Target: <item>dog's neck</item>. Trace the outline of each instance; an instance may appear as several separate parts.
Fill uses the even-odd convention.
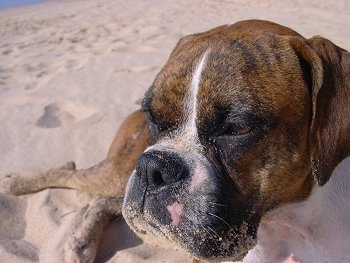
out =
[[[315,186],[309,198],[303,202],[290,204],[284,206],[269,213],[260,224],[258,232],[258,244],[247,255],[243,262],[252,263],[308,262],[312,263],[317,262],[330,262],[335,263],[346,262],[350,262],[350,155],[340,163],[333,172],[333,174],[328,183],[322,187]]]

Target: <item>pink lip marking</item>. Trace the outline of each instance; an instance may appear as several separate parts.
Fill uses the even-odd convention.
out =
[[[177,202],[176,202],[172,204],[167,206],[167,209],[170,214],[170,216],[172,220],[171,225],[173,226],[177,226],[179,223],[180,222],[183,211],[184,205]]]

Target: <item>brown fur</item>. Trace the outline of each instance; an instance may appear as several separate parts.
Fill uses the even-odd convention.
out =
[[[200,56],[206,49],[210,48],[210,54],[202,78],[203,83],[198,94],[200,105],[198,120],[199,132],[203,134],[216,132],[210,129],[218,126],[216,115],[222,115],[217,109],[228,110],[237,105],[237,109],[247,107],[252,110],[267,118],[279,120],[283,118],[267,137],[252,149],[245,153],[233,169],[231,159],[227,158],[225,165],[247,199],[262,188],[263,192],[260,200],[265,203],[258,206],[267,208],[276,203],[280,204],[304,198],[309,194],[312,185],[308,146],[309,140],[308,136],[310,109],[310,98],[308,94],[308,87],[303,78],[303,73],[300,67],[298,57],[290,46],[289,38],[297,38],[304,41],[298,34],[291,30],[268,22],[260,22],[257,27],[251,25],[255,22],[239,22],[232,26],[222,26],[206,32],[192,35],[181,40],[170,56],[168,61],[155,80],[152,88],[153,96],[150,112],[156,123],[164,123],[163,118],[170,122],[165,127],[169,130],[176,129],[181,121],[170,121],[183,115],[182,110],[185,106],[185,94],[191,81],[189,77],[194,70]],[[280,157],[293,155],[293,159]],[[268,177],[274,177],[274,180],[268,181]],[[298,169],[294,170],[297,163]],[[289,138],[293,138],[292,144]]]

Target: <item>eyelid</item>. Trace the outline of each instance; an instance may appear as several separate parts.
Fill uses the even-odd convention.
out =
[[[250,125],[243,124],[243,125],[239,123],[230,123],[226,124],[221,135],[230,135],[237,136],[244,135],[248,134],[254,130],[254,129],[255,128]]]
[[[161,132],[167,129],[168,128],[166,124],[159,123],[156,121],[155,121],[153,116],[151,112],[151,111],[146,112],[148,113],[148,125],[151,127],[156,128],[157,132]]]
[[[243,112],[245,113],[236,114],[232,114],[232,113],[227,115],[222,128],[218,135],[216,136],[224,135],[235,136],[233,135],[240,136],[247,136],[253,134],[257,131],[261,129],[263,130],[267,128],[267,124],[262,117],[256,115],[249,112]]]
[[[258,119],[258,117],[248,113],[244,113],[242,114],[228,114],[226,118],[226,122],[229,123],[243,124],[248,123],[255,122],[253,121]]]

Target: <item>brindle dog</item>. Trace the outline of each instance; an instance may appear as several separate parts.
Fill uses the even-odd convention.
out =
[[[38,174],[9,176],[0,181],[0,187],[8,193],[17,195],[34,192],[51,187],[72,188],[96,194],[101,198],[87,210],[85,218],[66,245],[67,260],[74,258],[83,262],[93,262],[104,227],[108,224],[112,214],[120,215],[126,184],[131,173],[124,202],[123,214],[130,226],[141,234],[154,234],[168,239],[177,243],[197,258],[213,261],[228,260],[241,260],[259,241],[256,237],[259,226],[268,212],[292,202],[300,202],[308,198],[316,184],[321,186],[327,183],[335,166],[350,154],[350,54],[322,37],[306,39],[291,29],[266,21],[250,20],[222,26],[209,31],[184,37],[179,42],[143,99],[141,110],[131,114],[120,127],[105,160],[87,170],[76,170],[74,163]]]

